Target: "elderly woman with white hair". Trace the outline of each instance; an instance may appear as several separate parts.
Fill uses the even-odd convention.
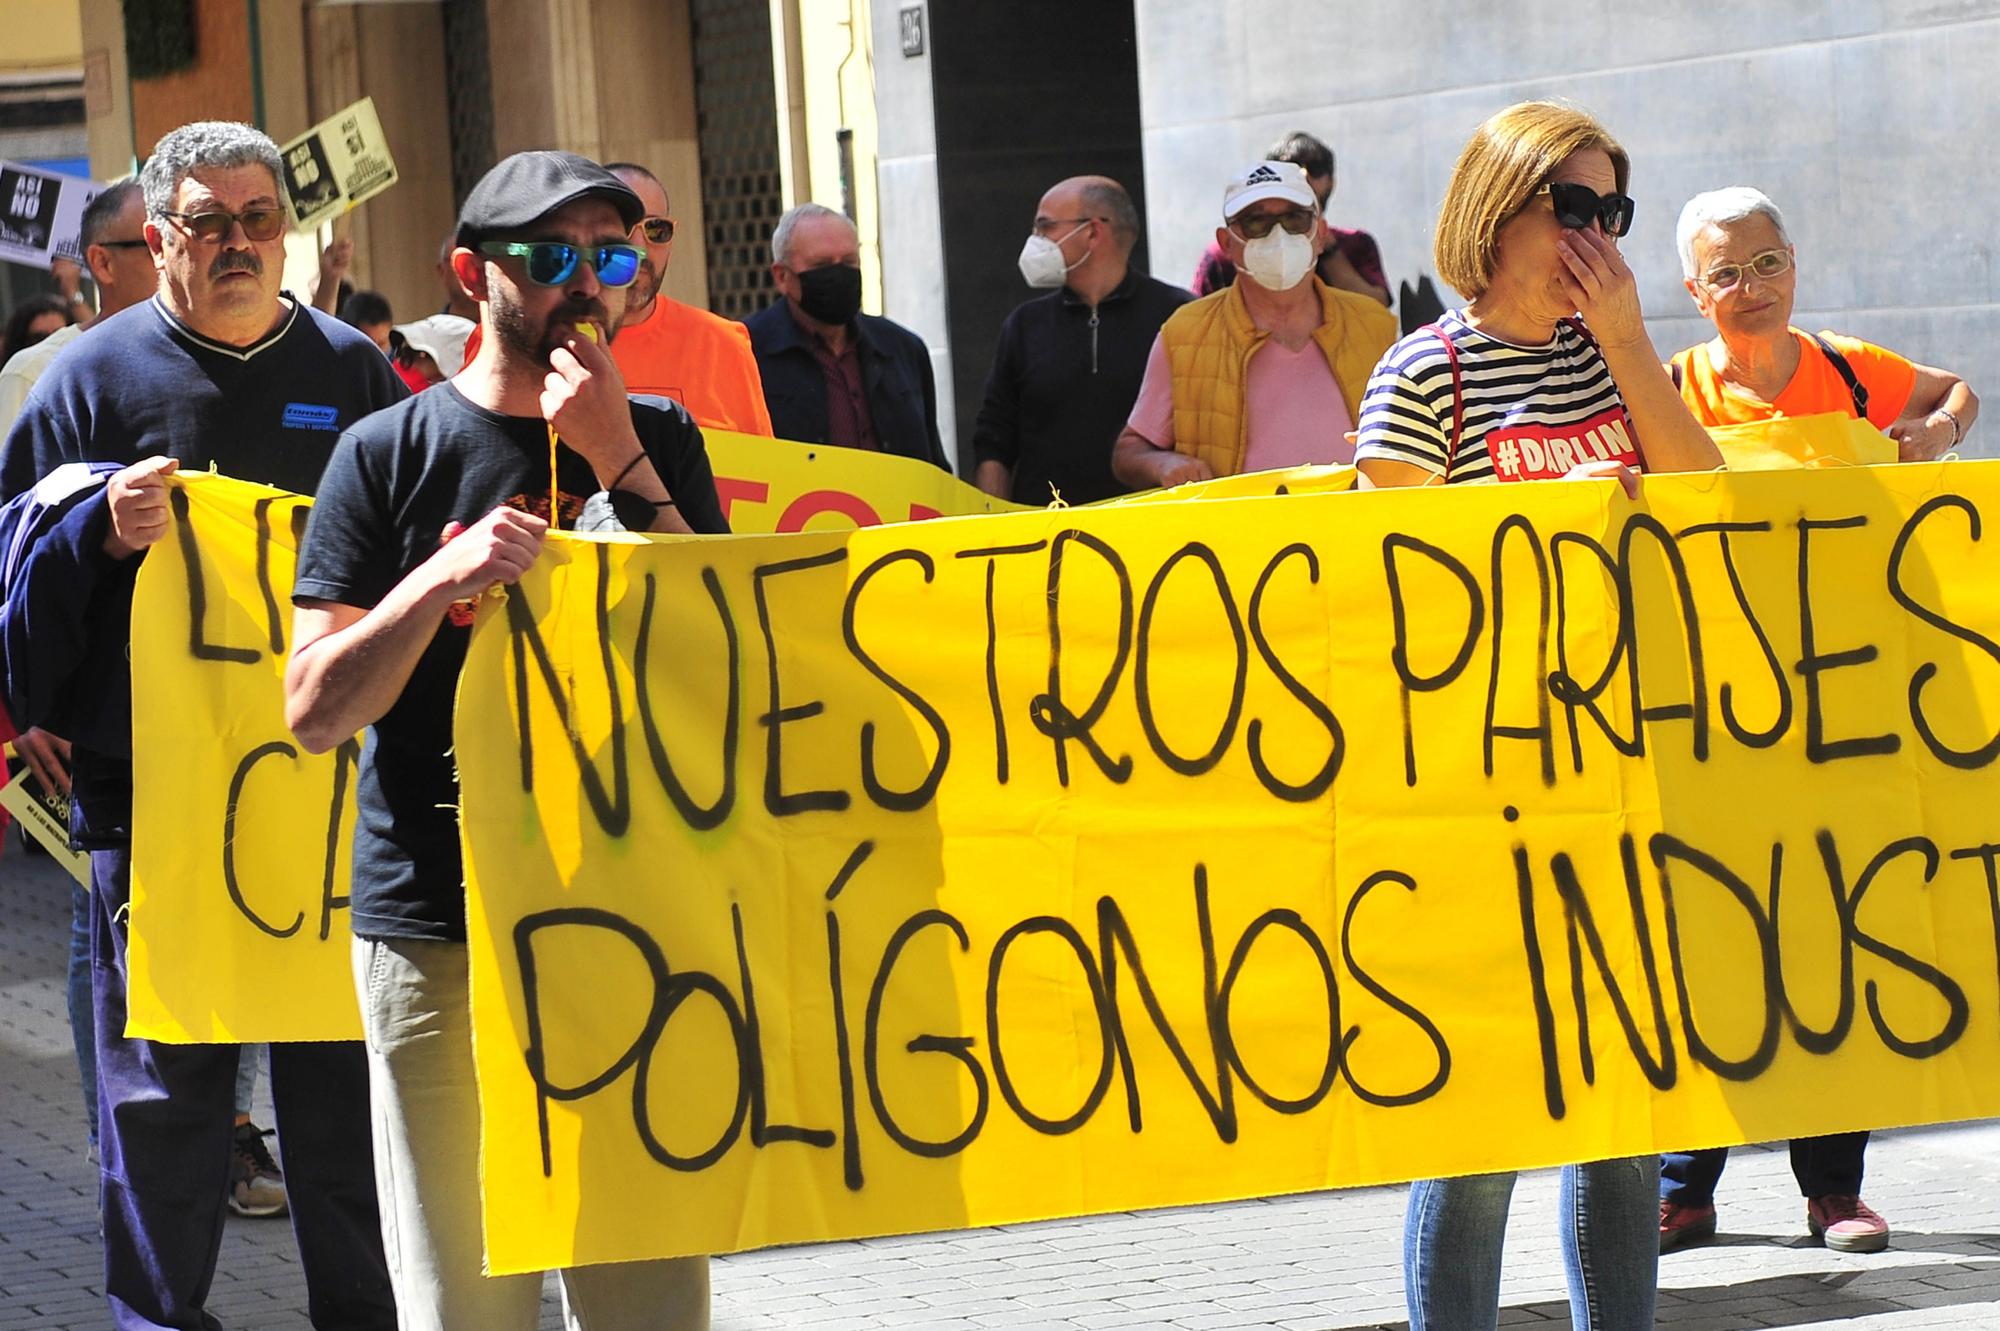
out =
[[[1699,194],[1683,208],[1676,235],[1688,291],[1718,336],[1675,355],[1670,370],[1690,411],[1704,426],[1716,426],[1833,411],[1866,419],[1896,440],[1902,461],[1930,460],[1959,445],[1977,417],[1978,400],[1962,379],[1863,341],[1829,332],[1809,334],[1791,326],[1797,274],[1794,249],[1777,206],[1759,190],[1739,186]],[[1791,1141],[1791,1164],[1805,1202],[1808,1233],[1832,1250],[1877,1252],[1888,1244],[1889,1225],[1860,1198],[1867,1133],[1855,1132]],[[1660,1246],[1665,1252],[1707,1239],[1716,1232],[1715,1192],[1728,1152],[1719,1148],[1662,1156]]]
[[[1959,445],[1977,417],[1978,399],[1958,375],[1910,361],[1892,351],[1828,331],[1813,335],[1791,326],[1797,278],[1794,249],[1777,206],[1759,190],[1738,186],[1700,194],[1687,203],[1678,222],[1677,239],[1687,290],[1718,335],[1675,356],[1670,370],[1692,415],[1706,427],[1832,412],[1866,419],[1894,439],[1902,461],[1933,460]]]

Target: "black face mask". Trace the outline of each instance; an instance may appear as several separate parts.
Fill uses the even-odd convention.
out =
[[[862,275],[858,268],[836,263],[798,272],[797,277],[800,287],[799,306],[808,316],[822,324],[843,326],[851,322],[860,309],[862,290]]]

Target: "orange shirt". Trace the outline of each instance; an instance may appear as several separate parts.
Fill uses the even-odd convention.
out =
[[[773,430],[747,328],[742,324],[660,295],[645,322],[621,328],[609,346],[630,393],[660,395],[682,403],[701,427],[770,436]]]
[[[1833,412],[1853,416],[1853,395],[1833,363],[1809,335],[1795,328],[1790,330],[1800,345],[1800,362],[1791,380],[1772,403],[1758,401],[1725,384],[1715,372],[1703,343],[1674,356],[1682,398],[1699,424],[1712,427]],[[1895,353],[1850,337],[1827,332],[1820,334],[1840,351],[1867,394],[1867,419],[1881,430],[1901,416],[1915,383],[1915,365]]]

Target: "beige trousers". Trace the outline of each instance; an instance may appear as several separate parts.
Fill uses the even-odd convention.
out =
[[[385,1251],[403,1331],[535,1331],[543,1279],[537,1275],[484,1276],[478,1164],[479,1117],[469,1015],[467,946],[449,942],[355,939],[353,958],[368,1053],[375,1167]],[[707,1257],[584,1266],[560,1272],[569,1331],[708,1331],[710,1298]]]

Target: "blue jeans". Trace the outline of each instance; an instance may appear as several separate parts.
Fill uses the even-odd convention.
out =
[[[239,1046],[222,1044],[170,1044],[126,1037],[126,908],[130,892],[128,853],[122,849],[92,852],[92,972],[100,1104],[101,1190],[106,1295],[112,1322],[121,1331],[211,1331],[222,1323],[204,1308],[216,1266],[223,1229]],[[271,1088],[310,1321],[321,1331],[392,1331],[397,1321],[382,1245],[372,1166],[366,1053],[360,1042],[283,1044],[272,1050]]]
[[[1577,1331],[1651,1331],[1654,1321],[1658,1251],[1657,1158],[1648,1156],[1567,1166],[1562,1170],[1561,1229],[1573,1328]],[[1493,1331],[1497,1324],[1503,1241],[1516,1174],[1502,1173],[1413,1183],[1406,1218],[1404,1261],[1410,1331]]]
[[[1802,1196],[1807,1199],[1831,1195],[1859,1195],[1864,1171],[1864,1155],[1869,1134],[1864,1131],[1793,1140],[1789,1144],[1793,1171]],[[1726,1147],[1689,1152],[1671,1153],[1661,1156],[1660,1199],[1682,1206],[1700,1207],[1711,1206],[1729,1152]]]
[[[233,1100],[236,1115],[247,1115],[251,1113],[260,1067],[268,1055],[268,1045],[243,1045],[241,1050]]]
[[[98,1096],[91,972],[91,894],[86,888],[71,881],[72,915],[67,973],[66,1004],[78,1068],[89,1143],[95,1148],[98,1140]]]

